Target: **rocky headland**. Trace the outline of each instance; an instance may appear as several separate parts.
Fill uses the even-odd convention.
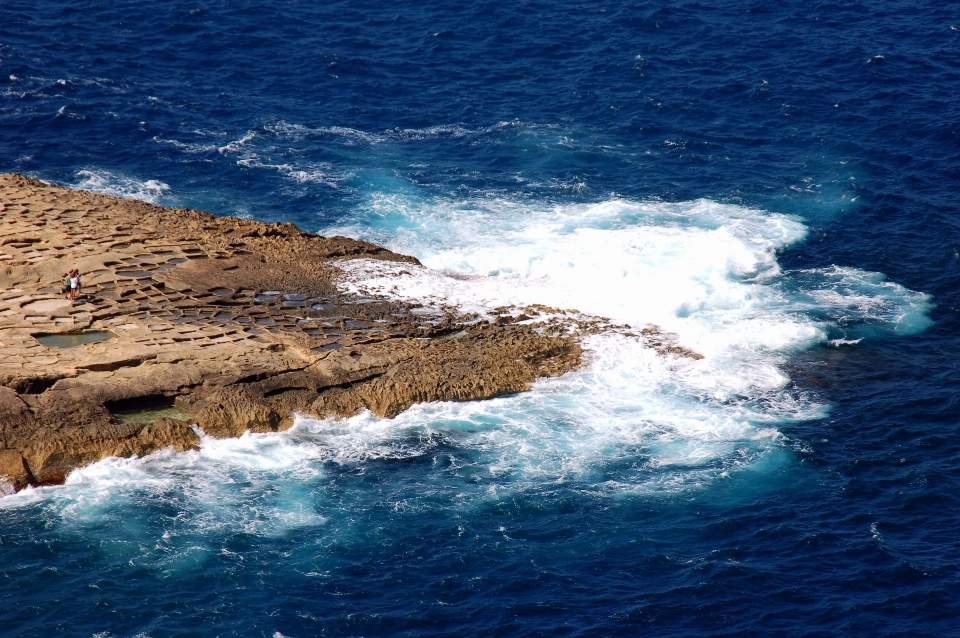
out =
[[[268,224],[61,188],[15,174],[0,175],[0,483],[0,490],[62,482],[72,469],[109,456],[143,455],[171,446],[181,452],[200,443],[195,427],[216,438],[290,428],[295,414],[346,417],[366,409],[388,418],[421,401],[483,399],[526,390],[536,378],[561,374],[582,365],[579,339],[584,333],[628,327],[549,308],[502,309],[484,317],[343,292],[337,285],[342,261],[360,258],[403,262],[419,269],[417,260],[365,242],[304,232],[291,224]],[[651,328],[634,334],[665,355],[698,357]],[[73,267],[81,271],[83,288],[75,302],[60,294],[62,275]]]

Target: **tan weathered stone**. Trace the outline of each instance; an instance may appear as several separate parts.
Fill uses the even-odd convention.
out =
[[[293,413],[344,417],[365,409],[389,418],[419,401],[482,399],[525,390],[537,377],[557,375],[581,365],[575,331],[537,329],[504,315],[493,323],[451,311],[426,317],[413,313],[410,305],[381,299],[357,299],[336,288],[340,260],[360,257],[417,264],[416,260],[364,242],[341,237],[326,238],[301,231],[291,224],[263,224],[55,187],[18,175],[0,175],[0,412],[0,471],[14,487],[61,482],[72,469],[108,456],[143,455],[169,446],[184,451],[200,443],[192,424],[215,436],[237,436],[246,431],[276,431],[290,426]],[[171,400],[191,418],[186,421],[165,418],[150,424],[118,422],[116,412],[162,399]],[[68,348],[45,347],[33,336],[82,329],[110,332],[111,340]],[[85,288],[73,304],[59,293],[63,272],[79,268]]]

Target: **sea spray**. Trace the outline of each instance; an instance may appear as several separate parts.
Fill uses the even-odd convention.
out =
[[[113,171],[96,168],[87,168],[76,172],[76,179],[68,185],[73,188],[98,192],[117,197],[128,199],[137,199],[155,204],[175,205],[175,201],[170,195],[170,186],[162,181],[151,179],[143,180]]]

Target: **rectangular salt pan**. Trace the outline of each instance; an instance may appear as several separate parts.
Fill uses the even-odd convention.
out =
[[[115,338],[116,335],[107,331],[87,331],[83,332],[52,334],[44,334],[34,335],[34,337],[41,345],[54,348],[70,348],[88,344],[106,341]]]

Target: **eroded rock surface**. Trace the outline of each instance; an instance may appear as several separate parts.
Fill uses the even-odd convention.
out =
[[[71,469],[108,456],[143,455],[162,448],[190,449],[200,442],[191,424],[215,436],[237,436],[246,431],[273,431],[290,427],[293,413],[348,416],[365,409],[390,418],[418,401],[482,399],[525,390],[538,377],[559,375],[581,364],[581,349],[570,331],[538,329],[506,314],[492,321],[448,311],[428,313],[404,303],[345,295],[335,287],[340,260],[362,258],[417,264],[416,260],[361,241],[305,233],[291,224],[264,224],[55,187],[15,174],[0,175],[0,475],[16,487],[62,482]],[[187,418],[134,423],[118,417],[125,409],[173,402]],[[74,303],[60,295],[61,275],[74,267],[83,274],[83,292]],[[84,339],[69,335],[101,330],[100,341],[76,344]]]

